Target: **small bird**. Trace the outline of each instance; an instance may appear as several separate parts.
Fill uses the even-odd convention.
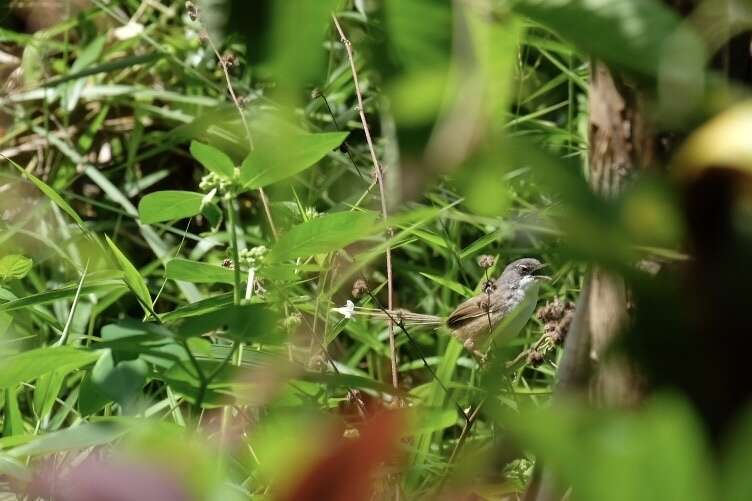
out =
[[[485,351],[496,336],[511,337],[519,333],[529,320],[537,304],[540,279],[549,279],[549,277],[538,273],[545,265],[533,258],[523,258],[510,263],[496,281],[489,281],[484,288],[484,292],[460,304],[446,319],[446,325],[468,350],[479,356]]]
[[[446,325],[454,336],[472,353],[484,359],[484,354],[495,337],[513,337],[524,327],[531,316],[537,303],[540,280],[547,280],[551,278],[538,272],[547,265],[534,258],[521,258],[507,265],[500,277],[494,281],[488,280],[483,292],[461,303],[446,319],[438,316],[422,314],[401,310],[386,312],[369,308],[356,307],[349,301],[347,307],[335,309],[349,318],[356,313],[386,319],[393,319],[406,325],[425,326]]]

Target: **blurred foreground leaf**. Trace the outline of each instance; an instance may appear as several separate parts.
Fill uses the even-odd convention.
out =
[[[507,422],[513,432],[556,473],[566,485],[571,485],[578,499],[585,501],[613,501],[687,499],[698,501],[716,499],[711,490],[713,477],[701,431],[689,407],[680,401],[664,397],[647,404],[638,411],[631,413],[598,410],[572,402],[524,413],[523,417],[514,416]]]
[[[648,77],[655,76],[662,61],[666,41],[673,32],[679,28],[681,21],[677,14],[657,0],[565,0],[553,2],[546,0],[515,0],[513,4],[514,10],[546,26],[584,51],[612,64]],[[700,44],[693,44],[692,48],[697,48]]]

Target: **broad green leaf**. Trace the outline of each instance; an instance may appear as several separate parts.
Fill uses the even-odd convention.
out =
[[[139,202],[138,209],[139,217],[142,223],[149,224],[195,216],[201,212],[203,200],[205,195],[200,193],[185,191],[176,191],[168,190],[166,191],[159,191],[145,195]]]
[[[185,318],[210,312],[233,303],[233,292],[218,295],[179,307],[169,312],[164,313],[161,317],[161,320],[166,323],[170,323]]]
[[[234,284],[234,279],[233,270],[216,265],[179,258],[169,260],[166,266],[165,275],[168,279],[185,281],[195,283],[219,283]]]
[[[5,357],[0,365],[0,388],[5,388],[35,379],[40,376],[56,370],[73,370],[94,362],[99,356],[97,352],[81,350],[65,346],[59,347],[45,347],[23,352]]]
[[[104,236],[119,266],[123,273],[123,277],[126,284],[136,296],[139,300],[144,308],[150,313],[154,314],[153,309],[153,305],[148,288],[143,278],[134,266],[120,250],[112,240],[108,236]]]
[[[93,447],[111,442],[122,436],[127,430],[120,426],[106,422],[86,423],[36,437],[35,439],[23,445],[14,448],[7,451],[8,455],[13,457],[34,456]]]
[[[111,350],[112,359],[116,364],[125,361],[132,361],[138,358],[162,368],[170,368],[175,362],[185,361],[188,357],[184,347],[178,344],[173,332],[161,324],[131,319],[125,319],[115,324],[109,324],[103,327],[101,331],[102,341],[97,344],[98,348]]]
[[[195,375],[193,368],[188,368],[187,364],[176,364],[167,370],[159,372],[158,377],[166,383],[175,391],[184,396],[187,401],[196,404],[199,398],[201,382]],[[233,374],[236,368],[228,364],[219,371],[205,389],[201,397],[202,407],[216,407],[227,404],[232,396],[232,391]],[[205,374],[213,374],[220,366],[220,361],[199,360],[199,364]]]
[[[292,136],[269,138],[258,143],[253,151],[244,159],[240,168],[240,179],[244,189],[251,189],[265,186],[290,177],[313,165],[320,160],[329,152],[340,145],[347,136],[347,132],[333,132],[331,133],[299,134]]]
[[[269,309],[260,304],[250,304],[246,305],[229,305],[214,311],[185,319],[177,328],[177,334],[186,337],[193,337],[212,332],[223,335],[232,339],[244,342],[261,341],[268,343],[282,340],[276,333],[275,323],[277,318]]]
[[[11,162],[19,171],[25,177],[41,191],[48,198],[73,219],[81,228],[85,230],[83,221],[74,210],[54,189],[32,174],[28,172],[15,162],[11,161]]]
[[[149,368],[146,362],[139,358],[116,362],[111,351],[107,349],[87,374],[79,398],[79,410],[85,414],[91,414],[96,412],[109,401],[115,401],[122,407],[126,407],[131,404],[144,385]]]
[[[680,401],[663,397],[646,403],[634,412],[626,413],[599,410],[562,401],[559,405],[531,410],[522,415],[514,414],[505,423],[521,443],[549,466],[555,475],[577,492],[577,499],[584,501],[679,500],[689,499],[703,501],[720,498],[711,486],[711,466],[708,462],[702,431],[696,422],[690,406]]]
[[[190,149],[191,155],[209,171],[228,179],[233,179],[235,166],[233,162],[229,156],[219,149],[212,146],[194,140],[191,142]]]
[[[269,257],[270,261],[280,261],[330,252],[336,250],[372,234],[376,229],[377,216],[373,213],[353,212],[337,212],[323,215],[293,227],[288,232],[281,236],[270,252]]]
[[[31,259],[21,255],[6,255],[0,259],[0,281],[4,282],[7,281],[21,279],[30,271],[33,263]]]

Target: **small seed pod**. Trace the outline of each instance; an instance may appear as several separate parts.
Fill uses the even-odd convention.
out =
[[[485,269],[489,269],[493,267],[495,263],[496,260],[494,256],[488,255],[482,255],[478,257],[478,264],[481,268]]]
[[[198,18],[199,14],[197,6],[192,2],[190,1],[186,1],[185,6],[187,14],[192,21],[196,21]]]
[[[527,359],[527,363],[533,367],[537,367],[541,365],[544,361],[544,355],[537,350],[531,350],[528,354]]]
[[[360,278],[353,283],[352,290],[352,296],[357,299],[361,297],[367,293],[369,289],[367,283],[364,279]]]
[[[230,68],[236,65],[237,63],[237,59],[236,57],[233,53],[230,52],[226,53],[222,56],[222,61],[224,65],[228,68]]]

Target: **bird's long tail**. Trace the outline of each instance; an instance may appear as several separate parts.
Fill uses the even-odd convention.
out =
[[[353,310],[353,316],[362,316],[385,320],[393,320],[399,323],[400,322],[407,326],[419,327],[420,326],[437,326],[444,323],[445,319],[439,316],[417,313],[402,309],[390,310],[384,310],[376,308],[360,307],[356,306]]]

